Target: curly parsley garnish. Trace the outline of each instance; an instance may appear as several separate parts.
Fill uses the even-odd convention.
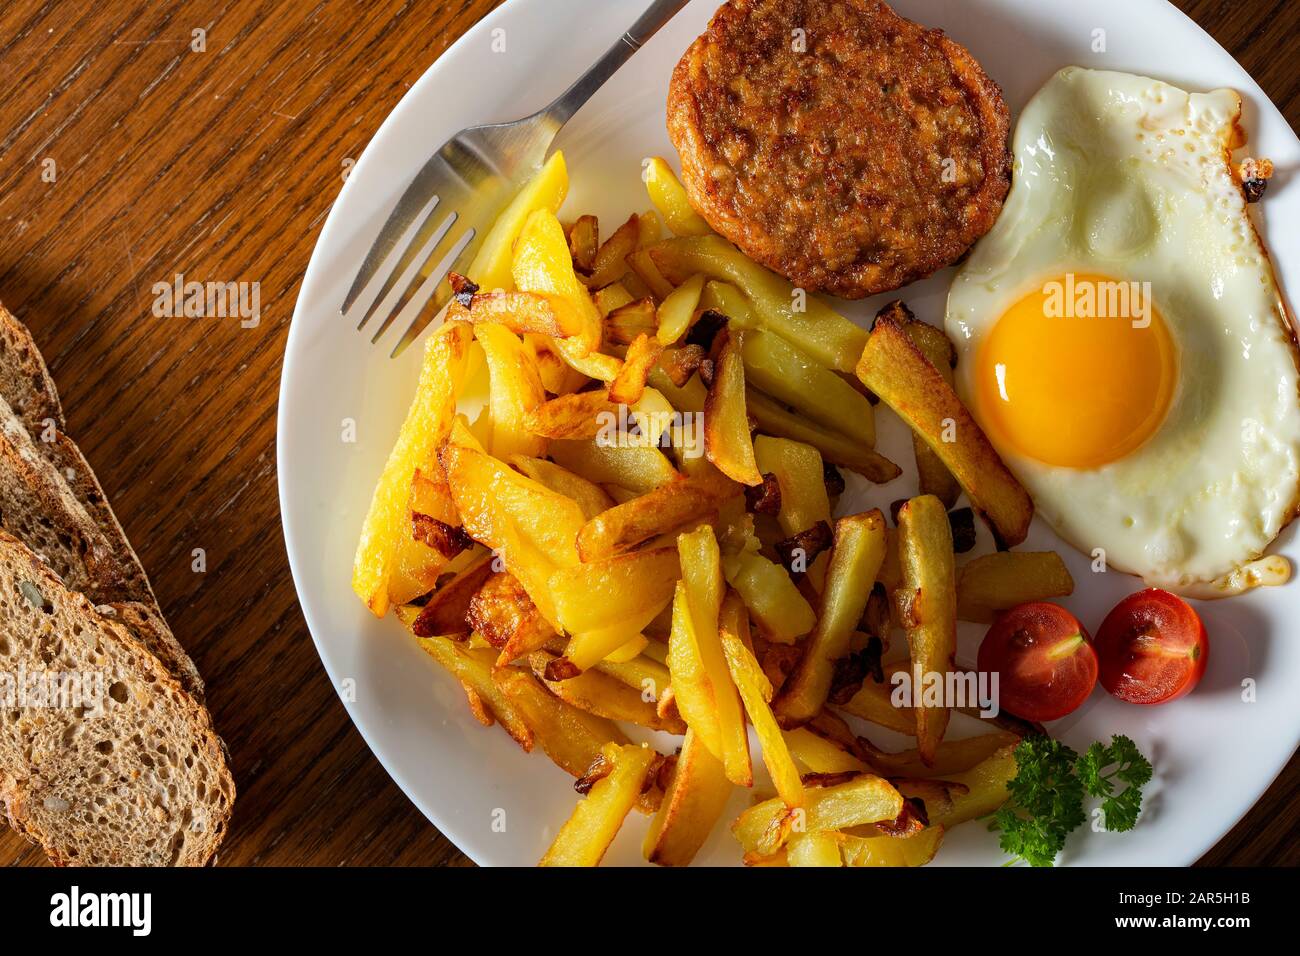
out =
[[[1016,748],[1017,774],[1008,784],[1009,799],[996,813],[989,829],[1000,831],[1000,847],[1015,859],[1020,859],[1033,866],[1052,866],[1069,833],[1085,822],[1084,794],[1102,798],[1103,822],[1107,830],[1122,831],[1133,829],[1141,808],[1141,787],[1151,779],[1153,769],[1130,738],[1117,734],[1108,747],[1096,742],[1081,757],[1065,744],[1042,735],[1024,738]],[[1116,794],[1115,781],[1128,785]]]

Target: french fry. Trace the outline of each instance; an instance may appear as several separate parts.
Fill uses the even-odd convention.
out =
[[[556,637],[556,632],[542,616],[518,579],[506,572],[501,572],[492,575],[470,599],[465,618],[475,634],[481,637],[490,645],[500,650],[496,666],[501,667],[547,644]]]
[[[831,774],[850,772],[874,772],[872,767],[862,759],[844,749],[836,742],[815,733],[806,726],[783,731],[787,748],[792,757],[810,773]]]
[[[641,229],[638,216],[633,215],[618,228],[600,247],[594,260],[591,274],[588,282],[591,287],[600,288],[622,279],[628,272],[626,258],[637,250]]]
[[[754,420],[759,432],[806,443],[817,449],[825,461],[853,470],[875,483],[886,483],[901,475],[901,470],[895,463],[853,439],[797,415],[775,400],[752,388],[747,388],[747,411]]]
[[[779,795],[790,808],[802,805],[804,794],[801,779],[769,704],[772,698],[772,688],[753,653],[750,643],[748,613],[735,591],[728,591],[720,610],[719,633],[730,674],[743,702],[745,711],[758,736],[763,759]]]
[[[702,308],[713,310],[727,317],[731,326],[743,329],[753,329],[759,327],[748,301],[734,285],[710,279],[705,285],[700,304]]]
[[[760,330],[745,333],[742,351],[746,381],[759,390],[794,408],[808,418],[869,448],[875,445],[874,411],[869,401],[846,381],[773,332]]]
[[[1020,739],[1019,735],[1004,730],[994,733],[953,741],[946,740],[941,742],[935,753],[932,766],[926,766],[917,751],[911,750],[895,753],[878,752],[873,757],[873,764],[890,777],[944,777],[969,771],[999,750],[1016,745]]]
[[[743,709],[738,691],[732,681],[719,634],[719,617],[724,586],[717,543],[711,528],[705,526],[677,537],[683,577],[676,590],[668,659],[675,699],[683,718],[724,765],[728,780],[739,786],[752,786],[752,772]]]
[[[567,394],[537,404],[523,416],[522,427],[533,435],[548,439],[571,440],[594,439],[611,419],[617,421],[618,405],[611,401],[607,388]]]
[[[457,297],[449,302],[447,320],[462,320],[476,325],[487,324],[501,325],[516,334],[537,334],[560,338],[578,335],[583,331],[582,317],[570,302],[557,296],[548,296],[530,292],[508,291],[470,293],[468,307]],[[453,273],[448,275],[453,287],[470,288],[468,279]]]
[[[681,752],[677,759],[667,791],[643,843],[643,851],[647,861],[664,866],[688,866],[707,839],[729,800],[733,786],[726,776],[722,763],[715,758],[696,733],[688,729]]]
[[[670,697],[671,678],[667,666],[645,652],[628,661],[617,662],[607,659],[598,663],[594,668],[636,690],[642,697],[656,703],[661,703],[666,697]],[[679,720],[680,716],[675,704],[670,704],[662,708],[661,719]],[[661,653],[667,649],[661,644],[647,646],[647,650],[656,646]],[[664,608],[670,614],[671,606]]]
[[[686,733],[686,725],[680,718],[662,717],[658,714],[654,700],[645,700],[641,691],[597,669],[592,669],[562,681],[547,680],[546,669],[556,656],[543,651],[535,651],[528,659],[534,674],[559,699],[583,711],[611,720],[632,723],[654,730],[679,735]]]
[[[599,438],[591,440],[567,441],[552,441],[549,449],[551,458],[565,468],[599,485],[614,485],[642,494],[679,477],[672,464],[660,450],[652,447],[605,444]]]
[[[762,484],[762,477],[756,466],[746,406],[745,371],[742,361],[743,340],[741,333],[719,332],[720,348],[704,408],[705,453],[708,460],[733,481],[748,485]]]
[[[656,364],[662,349],[658,342],[643,334],[638,336],[628,348],[623,365],[618,374],[609,385],[609,397],[612,402],[628,405],[634,405],[640,401],[646,388],[647,377],[650,371]]]
[[[510,289],[514,286],[512,268],[514,246],[530,214],[538,210],[547,210],[554,214],[562,205],[568,189],[567,170],[562,152],[556,151],[497,219],[485,238],[469,268],[467,274],[485,290]]]
[[[793,833],[789,839],[786,848],[787,864],[792,867],[842,867],[844,863],[840,849],[840,833],[833,831],[815,831],[806,833]]]
[[[376,488],[362,530],[354,564],[352,588],[376,617],[384,617],[390,605],[389,582],[397,564],[399,547],[413,536],[408,501],[416,469],[438,469],[436,452],[449,433],[455,413],[455,403],[468,369],[471,326],[454,322],[443,325],[428,339],[417,393]],[[439,566],[444,563],[433,551],[429,560]]]
[[[493,681],[517,713],[531,727],[537,742],[556,765],[575,777],[581,777],[601,754],[601,748],[607,744],[623,745],[629,743],[628,738],[612,721],[586,712],[570,705],[552,694],[531,674],[518,667],[497,668],[493,673]]]
[[[416,636],[423,637],[438,635],[445,636],[466,636],[473,628],[466,620],[471,600],[494,572],[492,567],[493,559],[491,553],[485,553],[473,563],[437,590],[412,623],[411,629]]]
[[[608,744],[603,751],[604,758],[613,766],[610,772],[594,783],[584,799],[579,803],[540,862],[539,866],[597,866],[615,837],[627,815],[637,804],[656,756],[654,751],[645,746]]]
[[[956,361],[956,352],[951,342],[941,329],[918,320],[900,302],[896,304],[897,314],[908,320],[901,323],[913,342],[949,385],[953,385],[953,367]],[[915,460],[917,467],[920,494],[932,494],[939,498],[947,508],[952,508],[960,494],[960,486],[939,457],[914,431],[912,437]]]
[[[696,313],[706,278],[702,275],[696,275],[689,278],[662,300],[657,312],[657,340],[661,345],[666,346],[676,343],[688,332]]]
[[[651,200],[672,233],[677,236],[701,236],[711,234],[713,230],[691,206],[686,191],[667,162],[658,156],[646,162],[643,169],[643,177]]]
[[[1067,596],[1073,592],[1074,582],[1064,563],[1056,552],[997,552],[973,559],[962,567],[957,577],[957,614],[960,620],[991,624],[997,611],[1009,609],[1023,603]]]
[[[953,670],[956,641],[956,590],[951,530],[943,503],[933,496],[920,496],[905,503],[898,512],[899,548],[904,583],[895,596],[911,650],[911,684],[914,700],[919,700],[928,679],[941,678]],[[948,722],[949,707],[915,706],[918,747],[923,762],[929,765],[933,762]]]
[[[528,415],[546,400],[534,354],[517,336],[502,325],[489,323],[475,326],[475,337],[482,346],[488,363],[490,379],[490,406],[493,426],[490,450],[495,457],[503,459],[515,454],[538,456],[545,452],[546,442],[528,427]]]
[[[830,690],[835,662],[849,653],[851,636],[861,618],[884,556],[885,546],[885,521],[878,509],[838,519],[835,528],[835,543],[831,555],[817,624],[805,644],[803,656],[795,672],[787,682],[774,708],[784,726],[797,726],[812,718],[822,710]]]
[[[1034,511],[1028,494],[1003,463],[976,422],[942,376],[925,357],[896,320],[886,314],[879,317],[855,370],[859,380],[897,412],[940,458],[968,496],[974,509],[983,515],[990,524],[1002,548],[1009,548],[1024,541]]]
[[[847,702],[839,706],[844,712],[901,734],[915,736],[917,732],[916,712],[910,707],[895,707],[891,699],[893,688],[893,674],[900,670],[907,670],[906,664],[885,668],[885,681],[879,684],[870,678],[864,681],[857,693]]]
[[[761,473],[775,475],[780,487],[780,508],[777,518],[787,537],[811,527],[819,521],[831,522],[831,506],[823,479],[823,462],[820,454],[812,445],[787,439],[768,436],[758,436],[754,441],[756,464]]]
[[[639,335],[657,336],[658,321],[655,303],[652,298],[647,297],[620,305],[606,314],[604,322],[604,333],[606,342],[611,345],[630,345]],[[597,304],[600,308],[601,293],[597,293]],[[608,287],[623,289],[621,285]]]
[[[587,274],[591,272],[599,245],[599,230],[597,216],[585,215],[578,218],[569,231],[569,247],[576,271]]]
[[[493,662],[496,653],[490,648],[469,648],[442,636],[416,638],[418,644],[426,653],[454,676],[467,690],[471,688],[479,701],[490,709],[491,714],[517,743],[526,751],[532,751],[535,740],[535,732],[515,705],[498,687],[493,680]]]
[[[739,593],[767,639],[776,643],[789,644],[812,630],[816,623],[816,615],[807,600],[799,591],[783,568],[759,554],[747,552],[726,561],[727,582]]]
[[[867,333],[816,298],[802,293],[786,281],[751,261],[718,235],[669,239],[650,248],[648,253],[663,275],[672,281],[680,282],[697,273],[734,285],[746,296],[760,325],[784,337],[823,365],[840,371],[851,372],[867,341]]]
[[[997,810],[1008,799],[1007,784],[1017,775],[1017,764],[1014,754],[1014,747],[1009,746],[1000,749],[968,771],[948,775],[946,780],[966,789],[964,793],[954,793],[951,799],[952,807],[944,813],[931,817],[931,823],[949,828],[963,822],[987,816]]]
[[[678,478],[592,517],[577,534],[577,548],[582,561],[594,561],[627,551],[652,538],[673,531],[716,512],[721,500],[713,483],[700,479]]]
[[[922,866],[932,861],[942,842],[945,831],[942,825],[933,825],[903,837],[890,836],[862,837],[844,834],[839,847],[845,865],[852,867],[911,867]]]
[[[732,831],[746,852],[769,856],[782,847],[793,832],[814,832],[840,829],[896,819],[903,810],[903,797],[887,780],[871,774],[862,774],[832,786],[806,787],[804,807],[789,809],[779,797],[759,803],[744,812],[733,824]]]
[[[597,485],[550,461],[524,456],[513,456],[508,460],[512,466],[530,478],[551,490],[572,499],[577,502],[586,518],[590,519],[614,506],[614,502],[604,490]]]
[[[637,302],[622,283],[615,282],[593,292],[593,301],[599,311],[606,320],[605,327],[605,342],[617,344],[627,344],[631,339],[622,340],[610,334],[611,324],[608,320],[618,311]],[[640,300],[648,304],[648,319],[639,331],[653,332],[655,325],[654,306],[652,300]]]
[[[668,298],[674,290],[674,285],[665,278],[659,269],[657,264],[651,256],[649,249],[641,248],[629,255],[626,260],[628,266],[660,303]]]

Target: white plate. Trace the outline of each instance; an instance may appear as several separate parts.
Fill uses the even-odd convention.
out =
[[[406,184],[435,147],[464,125],[518,118],[549,102],[637,17],[644,0],[511,0],[469,31],[426,72],[380,129],[354,169],[329,216],[306,274],[287,343],[279,418],[280,497],[287,547],[301,605],[323,662],[360,732],[394,779],[434,824],[479,864],[533,865],[576,801],[570,779],[539,753],[526,755],[498,729],[486,730],[471,720],[460,688],[416,647],[393,617],[378,622],[365,612],[348,587],[355,542],[371,493],[412,396],[420,350],[411,349],[395,363],[387,358],[396,330],[376,349],[341,320],[337,309],[375,234]],[[1098,689],[1084,707],[1051,729],[1077,748],[1120,731],[1133,737],[1157,767],[1140,826],[1129,834],[1075,832],[1061,862],[1092,865],[1188,865],[1215,843],[1253,804],[1289,759],[1300,737],[1300,643],[1293,632],[1300,615],[1300,582],[1286,587],[1199,607],[1212,638],[1208,675],[1194,694],[1172,704],[1148,709],[1119,703]],[[1184,15],[1161,0],[1093,0],[1085,4],[1015,0],[898,0],[898,12],[946,32],[969,48],[1003,89],[1013,112],[1057,69],[1070,63],[1150,75],[1196,91],[1227,85],[1244,94],[1252,154],[1272,157],[1280,171],[1264,204],[1273,227],[1265,232],[1285,288],[1300,289],[1300,234],[1279,225],[1300,220],[1300,191],[1290,179],[1300,164],[1300,144],[1282,116],[1235,61]],[[597,213],[606,227],[649,205],[638,176],[642,157],[674,155],[663,125],[669,71],[717,6],[714,0],[695,0],[575,116],[560,138],[573,180],[566,210]],[[1066,604],[1091,629],[1138,581],[1116,573],[1095,576],[1082,558],[1037,526],[1026,547],[1060,547],[1079,585]],[[937,858],[943,864],[997,864],[1004,860],[992,836],[976,822],[954,830]],[[951,270],[902,292],[920,316],[940,320]],[[637,863],[646,818],[633,814],[606,859],[614,864]],[[699,863],[736,864],[740,853],[721,826],[699,856]],[[848,502],[881,506],[915,491],[907,476]],[[902,464],[912,460],[901,424],[882,424],[882,451]],[[982,629],[963,624],[961,652],[972,660]],[[874,314],[877,301],[843,307],[857,320]],[[345,419],[356,422],[356,442],[344,442]],[[1097,30],[1105,30],[1106,52],[1092,52]],[[1278,546],[1296,560],[1293,531]],[[1254,682],[1254,702],[1243,702],[1243,682]]]

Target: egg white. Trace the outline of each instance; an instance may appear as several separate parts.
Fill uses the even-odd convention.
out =
[[[1267,254],[1250,221],[1246,204],[1229,163],[1233,146],[1239,146],[1240,97],[1229,89],[1194,95],[1154,79],[1069,66],[1055,75],[1025,107],[1014,134],[1014,182],[999,221],[975,249],[951,286],[946,328],[959,351],[957,390],[973,410],[975,355],[1002,313],[1047,281],[1068,274],[1096,273],[1118,281],[1148,282],[1178,352],[1179,379],[1167,417],[1150,440],[1117,461],[1090,470],[1051,466],[1002,445],[997,449],[1031,494],[1039,514],[1071,544],[1157,586],[1208,596],[1239,588],[1255,560],[1295,514],[1300,490],[1300,389],[1295,340]]]

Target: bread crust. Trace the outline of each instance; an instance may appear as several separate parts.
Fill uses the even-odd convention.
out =
[[[752,258],[806,289],[855,298],[892,290],[957,261],[995,222],[1010,184],[1009,115],[999,88],[965,49],[942,34],[897,16],[885,3],[870,0],[728,0],[682,58],[673,73],[668,102],[668,130],[681,158],[684,183],[693,206],[714,228]]]

